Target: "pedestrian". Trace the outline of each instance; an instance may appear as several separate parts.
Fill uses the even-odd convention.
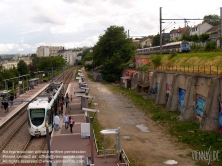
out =
[[[71,102],[72,100],[72,93],[70,96]]]
[[[69,99],[68,95],[66,95],[65,101],[66,105],[66,109],[68,107]]]
[[[60,116],[61,115],[62,116],[61,104],[60,106],[59,104],[58,111],[58,115]]]
[[[64,95],[62,94],[61,100],[63,103],[64,105]]]
[[[8,102],[5,98],[5,102],[4,100],[3,104],[5,111],[5,113],[7,113],[9,109],[8,106]]]
[[[73,133],[72,129],[74,125],[75,122],[74,121],[72,117],[70,115],[69,119],[70,131],[72,133]]]
[[[54,130],[57,131],[60,129],[60,119],[58,115],[56,114],[54,117],[53,121],[54,123]]]
[[[63,116],[63,102],[60,102],[61,112]]]
[[[68,117],[66,113],[63,118],[63,120],[65,124],[65,129],[68,129],[69,124],[68,121]]]
[[[2,98],[2,103],[1,108],[5,107],[4,106],[4,100]]]
[[[11,107],[13,105],[14,95],[15,94],[11,94],[10,99],[11,103]]]

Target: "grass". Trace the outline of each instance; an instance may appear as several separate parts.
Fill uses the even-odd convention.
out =
[[[94,117],[93,122],[93,127],[96,140],[96,142],[98,150],[100,150],[104,149],[103,148],[103,139],[104,141],[103,135],[99,132],[104,129],[103,125],[102,127],[98,120],[96,115],[95,117],[94,114],[95,113],[90,113],[90,117]],[[111,145],[111,139],[108,137],[106,137],[106,144],[107,150]],[[91,105],[90,108],[93,109],[95,108],[94,105]],[[99,155],[103,154],[100,152],[102,151],[99,151],[98,154]]]
[[[192,65],[196,66],[199,65],[203,65],[210,66],[208,65],[217,66],[222,66],[222,52],[208,52],[206,53],[188,53],[178,54],[172,58],[171,59],[171,54],[165,54],[160,57],[162,57],[161,62],[162,65],[181,65]]]

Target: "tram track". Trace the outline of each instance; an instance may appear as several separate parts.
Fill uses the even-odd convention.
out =
[[[28,118],[26,112],[26,107],[25,107],[3,125],[1,126],[0,131],[0,151],[1,149],[0,156],[0,164],[5,163],[15,164],[20,163],[24,163],[24,161],[28,161],[27,157],[29,157],[28,153],[27,152],[31,151],[35,153],[31,155],[34,157],[33,158],[31,163],[38,163],[42,156],[47,155],[42,151],[46,151],[47,147],[46,145],[46,141],[45,137],[43,137],[33,138],[29,133],[27,129],[28,124],[27,120]],[[58,76],[54,79],[56,82],[63,81],[64,87],[64,91],[66,92],[68,85],[70,81],[73,77],[73,74],[75,70],[75,68],[71,68]]]
[[[20,129],[22,125],[26,122],[27,122],[27,118],[28,120],[26,113],[25,115],[25,110],[23,110],[22,114],[18,114],[20,115],[14,117],[10,122],[5,125],[3,129],[1,129],[0,134],[1,135],[0,138],[0,150],[4,149],[4,148],[7,144]]]
[[[20,163],[24,163],[24,160],[27,163],[38,163],[41,159],[42,153],[45,149],[46,141],[45,137],[31,137],[27,142],[20,154],[21,155],[18,155],[16,162],[14,164]]]
[[[16,132],[14,132],[4,145],[2,147],[0,155],[1,155],[1,162],[3,163],[7,163],[14,164],[12,163],[16,162],[17,155],[23,150],[23,148],[27,143],[31,136],[30,135],[27,131],[27,124],[28,126],[27,119],[19,128]]]

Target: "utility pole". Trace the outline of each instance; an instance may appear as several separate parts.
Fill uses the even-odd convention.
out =
[[[165,23],[161,21],[164,20],[184,20],[185,22],[186,25],[187,20],[205,20],[203,19],[184,19],[186,18],[182,19],[162,19],[162,7],[160,7],[160,54],[162,54],[162,23]],[[222,7],[220,7],[220,47],[222,50],[222,20],[221,22],[222,18]]]
[[[220,7],[220,49],[222,49],[222,7]]]
[[[162,54],[162,7],[160,7],[160,54]]]

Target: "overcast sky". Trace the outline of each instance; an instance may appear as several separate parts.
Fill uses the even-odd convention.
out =
[[[67,49],[68,48],[87,46],[93,46],[97,43],[99,35],[103,35],[105,30],[112,25],[123,26],[127,32],[128,30],[130,36],[139,36],[156,35],[159,31],[159,27],[160,7],[162,7],[162,19],[181,19],[185,18],[190,19],[202,19],[205,15],[216,14],[220,16],[220,7],[222,7],[222,1],[220,0],[207,1],[199,0],[114,0],[0,0],[0,13],[1,17],[0,26],[0,54],[13,54],[17,53],[21,54],[36,53],[37,47],[42,45],[47,46],[63,46]],[[184,25],[184,21],[163,21],[165,22],[162,26],[166,33],[174,28],[183,27]],[[190,21],[187,25],[193,26],[201,22],[199,21]]]

